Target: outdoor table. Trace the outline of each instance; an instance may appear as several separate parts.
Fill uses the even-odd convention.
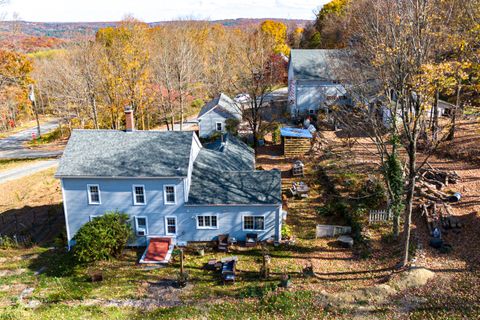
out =
[[[298,194],[307,194],[309,191],[309,187],[305,184],[299,183],[301,184],[296,184],[296,190]]]

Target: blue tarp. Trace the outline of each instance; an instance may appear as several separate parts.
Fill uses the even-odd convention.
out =
[[[306,129],[295,128],[283,127],[285,128],[281,128],[281,136],[284,137],[292,137],[303,138],[307,138],[311,139],[312,138],[312,134]]]

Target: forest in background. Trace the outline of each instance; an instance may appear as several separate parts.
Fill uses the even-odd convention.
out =
[[[139,128],[148,130],[164,124],[171,130],[175,123],[182,123],[186,116],[190,116],[207,101],[222,92],[232,95],[242,92],[258,98],[277,87],[286,84],[286,63],[289,50],[287,43],[287,25],[267,19],[260,25],[236,28],[200,21],[182,21],[154,26],[129,18],[114,26],[100,29],[92,36],[86,35],[64,42],[58,49],[42,50],[26,54],[19,48],[15,50],[3,47],[0,53],[9,59],[2,59],[0,87],[2,103],[0,109],[1,116],[0,130],[8,130],[20,120],[32,118],[34,111],[27,98],[30,86],[34,85],[37,109],[41,113],[52,114],[60,118],[71,128],[104,128],[119,129],[123,127],[123,110],[126,105],[134,107]],[[251,119],[251,130],[260,136],[263,129],[257,113],[258,108],[254,106],[246,117]],[[252,99],[254,105],[258,99]]]

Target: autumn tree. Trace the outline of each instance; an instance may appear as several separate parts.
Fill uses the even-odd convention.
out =
[[[407,184],[405,197],[404,240],[404,249],[401,264],[407,266],[409,259],[410,230],[415,192],[415,187],[418,171],[421,165],[417,164],[418,144],[422,129],[425,128],[428,119],[426,111],[429,98],[422,88],[422,84],[425,80],[425,75],[421,69],[434,60],[433,45],[435,41],[437,27],[433,18],[442,15],[438,1],[425,0],[413,1],[375,0],[375,1],[357,3],[354,19],[355,27],[353,47],[357,55],[356,65],[363,65],[371,70],[373,79],[378,79],[383,95],[388,99],[385,104],[392,119],[398,119],[398,125],[393,133],[399,138],[406,151],[407,157],[406,165],[408,172],[406,179]]]
[[[260,30],[254,29],[247,32],[239,33],[234,50],[237,62],[232,77],[232,83],[237,92],[248,93],[250,97],[249,103],[241,104],[240,108],[242,112],[243,118],[247,123],[253,135],[254,145],[255,149],[258,144],[258,140],[272,124],[264,120],[264,115],[265,107],[264,102],[266,95],[270,93],[279,85],[283,85],[285,81],[284,74],[285,76],[286,65],[285,61],[275,53],[275,43],[271,37]]]
[[[3,101],[1,111],[2,128],[8,129],[10,120],[14,122],[9,126],[14,126],[20,106],[23,106],[24,110],[31,110],[25,106],[27,105],[26,98],[28,94],[28,87],[33,81],[31,77],[32,68],[32,63],[25,55],[10,51],[0,50],[0,97]]]
[[[131,18],[128,18],[115,28],[111,27],[99,30],[96,36],[96,42],[101,46],[99,62],[99,66],[102,91],[105,99],[104,103],[110,107],[110,113],[111,127],[116,129],[120,127],[123,116],[123,108],[127,105],[132,106],[136,112],[136,117],[140,119],[139,123],[142,128],[145,128],[144,92],[149,76],[149,68],[150,54],[148,50],[148,26]]]
[[[281,22],[277,22],[272,20],[265,20],[261,25],[261,30],[267,35],[271,37],[274,43],[274,53],[278,54],[282,54],[288,57],[290,53],[290,49],[286,43],[287,39],[287,26]]]
[[[303,34],[302,47],[309,48],[332,48],[345,47],[348,36],[346,32],[348,25],[346,18],[347,17],[346,13],[350,0],[333,0],[323,5],[316,15],[316,19],[314,23],[308,26]]]
[[[202,67],[200,56],[199,41],[205,41],[206,31],[204,27],[198,23],[192,22],[180,22],[167,26],[157,28],[154,32],[154,41],[153,45],[154,57],[152,61],[153,67],[154,77],[159,85],[161,95],[162,107],[165,117],[169,116],[173,130],[175,116],[178,110],[180,130],[183,130],[183,124],[187,107],[193,93],[198,90],[201,83]]]

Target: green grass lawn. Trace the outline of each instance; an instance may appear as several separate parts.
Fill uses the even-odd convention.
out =
[[[263,318],[269,315],[288,315],[293,317],[309,312],[307,308],[299,308],[299,303],[306,306],[313,305],[313,295],[308,291],[290,292],[277,289],[282,274],[286,272],[299,275],[293,278],[294,283],[303,283],[301,267],[292,262],[290,251],[280,247],[275,249],[272,245],[269,252],[272,256],[271,275],[267,280],[260,278],[259,270],[262,264],[262,249],[243,250],[227,254],[208,251],[201,257],[193,250],[185,253],[185,268],[189,275],[189,285],[183,289],[177,289],[173,299],[178,299],[182,305],[152,310],[120,306],[111,307],[107,305],[108,301],[145,300],[159,298],[152,289],[158,281],[175,280],[179,270],[178,258],[168,266],[151,269],[136,264],[140,251],[127,250],[121,259],[99,263],[94,266],[80,266],[75,263],[71,254],[40,247],[28,249],[18,249],[0,250],[0,307],[1,319],[33,318],[37,316],[48,319],[59,316],[63,319],[78,318],[102,318],[106,316],[117,319],[146,318],[159,319],[190,318],[194,315],[204,315],[212,319],[233,318]],[[205,271],[202,267],[210,258],[218,259],[235,254],[239,260],[237,270],[238,277],[236,283],[231,285],[222,285],[218,271]],[[97,272],[101,270],[104,280],[99,282],[90,282],[90,275],[93,270]],[[40,301],[40,305],[35,311],[24,306],[26,300]],[[22,302],[18,296],[27,288],[34,288],[32,294]],[[96,305],[87,305],[92,301],[97,301]],[[34,275],[38,270],[42,270],[42,274]],[[8,270],[9,274],[1,273]]]

